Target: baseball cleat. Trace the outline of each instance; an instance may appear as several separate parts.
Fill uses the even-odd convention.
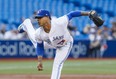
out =
[[[24,28],[25,25],[23,23],[19,25],[18,30],[20,32],[24,32],[25,30],[25,26]]]

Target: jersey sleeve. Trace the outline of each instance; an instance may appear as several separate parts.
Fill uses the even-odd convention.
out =
[[[39,56],[43,56],[44,52],[44,47],[43,42],[41,43],[37,43],[36,52],[38,57]]]
[[[67,14],[69,20],[70,20],[74,17],[77,17],[82,16],[81,11],[80,11],[76,10],[78,11],[73,11]]]
[[[38,43],[42,43],[42,40],[40,34],[41,30],[40,32],[40,28],[36,30],[35,35],[35,39]]]
[[[57,24],[62,25],[66,25],[67,26],[69,22],[68,16],[67,15],[63,15],[65,16],[60,17],[57,19],[56,20]]]
[[[41,38],[40,33],[41,32],[40,28],[38,28],[35,33],[35,39],[37,42],[36,52],[37,56],[43,56],[44,52],[44,47],[43,42]]]

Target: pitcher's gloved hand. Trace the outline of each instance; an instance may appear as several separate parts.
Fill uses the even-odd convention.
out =
[[[99,26],[103,25],[104,21],[102,19],[95,10],[91,10],[93,11],[90,11],[89,18],[93,21],[96,26],[101,27]]]

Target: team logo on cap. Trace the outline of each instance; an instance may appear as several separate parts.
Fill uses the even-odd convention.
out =
[[[37,12],[40,13],[42,11],[40,10]]]

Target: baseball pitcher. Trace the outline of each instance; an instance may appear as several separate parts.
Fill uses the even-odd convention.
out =
[[[49,11],[42,9],[41,10],[40,9],[35,17],[35,20],[36,18],[40,27],[36,30],[34,29],[32,24],[30,20],[31,19],[26,19],[18,28],[19,31],[22,30],[26,32],[27,32],[27,33],[29,37],[29,38],[33,44],[36,49],[37,54],[38,58],[38,65],[37,67],[39,71],[43,70],[42,58],[44,53],[44,48],[55,48],[56,50],[56,54],[54,60],[52,72],[51,77],[51,79],[60,79],[61,72],[64,62],[67,58],[70,52],[73,45],[73,39],[69,32],[67,28],[69,22],[72,18],[82,16],[89,16],[93,21],[93,18],[95,22],[96,16],[98,19],[98,16],[97,16],[95,11],[86,12],[84,11],[73,11],[65,15],[54,20],[51,19],[51,15],[50,15]],[[100,18],[100,22],[102,21],[100,17],[99,20]],[[99,22],[98,20],[97,18],[97,22]],[[99,24],[98,26],[100,26]]]

